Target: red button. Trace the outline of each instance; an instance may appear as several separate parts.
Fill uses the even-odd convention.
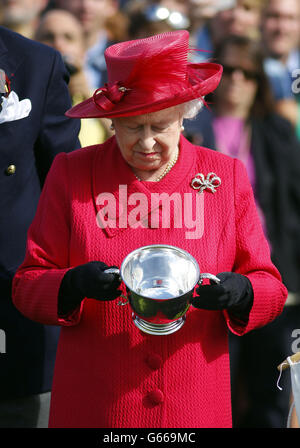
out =
[[[164,400],[164,396],[163,392],[160,389],[156,389],[151,391],[148,393],[148,398],[152,404],[157,405],[163,402]]]
[[[163,361],[162,360],[161,356],[160,356],[156,354],[149,354],[147,358],[146,357],[146,361],[148,365],[151,369],[155,370],[161,367]]]

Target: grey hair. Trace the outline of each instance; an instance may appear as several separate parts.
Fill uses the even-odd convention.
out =
[[[198,113],[202,108],[203,106],[203,102],[201,98],[197,98],[199,99],[195,99],[182,104],[183,112],[183,119],[191,119],[195,118]]]

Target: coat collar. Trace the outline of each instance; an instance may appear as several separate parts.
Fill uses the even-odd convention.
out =
[[[178,161],[169,173],[159,182],[142,182],[137,180],[128,164],[126,163],[121,154],[115,138],[113,137],[103,144],[95,153],[92,170],[92,182],[94,205],[99,220],[104,213],[98,213],[104,205],[98,202],[105,198],[104,193],[108,193],[107,198],[112,201],[116,201],[117,216],[116,217],[115,226],[107,226],[103,229],[109,237],[113,237],[120,232],[125,231],[129,226],[125,224],[126,219],[130,213],[137,205],[137,203],[130,205],[127,200],[130,197],[138,201],[139,196],[142,192],[144,198],[147,198],[147,203],[151,205],[151,193],[167,193],[170,195],[174,192],[182,190],[183,184],[189,182],[192,171],[195,161],[195,151],[193,146],[181,135],[180,142],[180,149]],[[122,213],[119,209],[119,204],[124,204],[124,199],[126,202],[123,218],[121,217]],[[139,218],[141,222],[152,212],[150,207],[144,215]]]
[[[0,57],[8,52],[8,50],[1,36],[1,32],[0,34]]]
[[[13,79],[18,68],[21,64],[24,58],[23,47],[18,45],[19,39],[25,39],[24,37],[17,34],[5,28],[0,26],[0,68],[4,70],[9,79],[13,82]],[[18,39],[15,39],[14,39],[15,35]]]

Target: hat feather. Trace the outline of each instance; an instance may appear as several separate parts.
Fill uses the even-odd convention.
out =
[[[186,70],[188,46],[186,42],[184,42],[180,45],[176,45],[176,51],[171,46],[167,50],[164,48],[159,48],[155,51],[150,52],[143,51],[137,60],[128,78],[125,82],[126,86],[132,90],[136,89],[151,92],[155,89],[155,92],[167,90],[177,92],[180,87],[186,87],[187,81],[187,74]]]

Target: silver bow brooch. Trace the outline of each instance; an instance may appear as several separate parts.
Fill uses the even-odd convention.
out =
[[[207,174],[206,179],[204,175],[205,174],[200,173],[196,174],[196,176],[192,179],[191,184],[192,188],[197,189],[195,190],[199,189],[201,193],[206,189],[210,190],[212,193],[216,193],[216,188],[220,186],[221,184],[221,180],[216,174],[211,172]]]

